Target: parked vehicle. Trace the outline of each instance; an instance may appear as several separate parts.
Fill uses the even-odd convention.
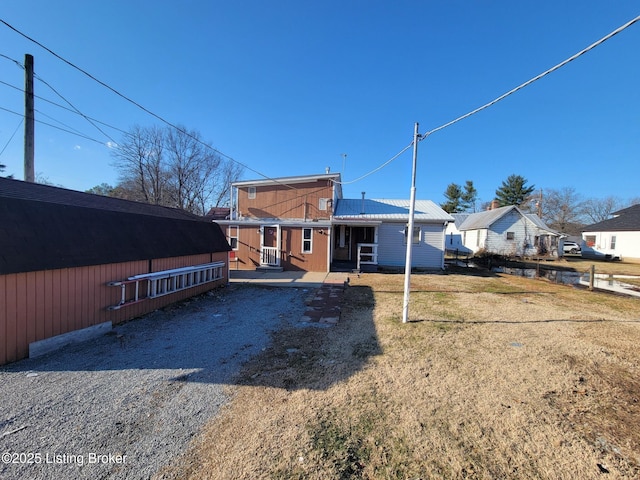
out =
[[[581,247],[576,242],[568,241],[564,241],[563,246],[563,251],[564,253],[577,254],[581,252]]]

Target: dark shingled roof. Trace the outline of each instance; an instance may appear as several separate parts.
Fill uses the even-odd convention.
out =
[[[627,231],[640,231],[640,204],[623,209],[615,213],[616,217],[584,227],[582,231],[587,232],[604,232]]]
[[[226,237],[218,225],[194,215],[179,210],[89,194],[53,187],[0,178],[0,274],[66,268],[226,251],[230,250]]]

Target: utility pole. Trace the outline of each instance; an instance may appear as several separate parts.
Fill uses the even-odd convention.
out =
[[[25,118],[24,141],[24,181],[35,183],[34,151],[35,137],[34,102],[34,60],[33,56],[29,54],[25,54]]]
[[[542,209],[543,195],[543,191],[541,188],[539,195],[539,199],[537,205],[537,213],[538,217],[542,218]]]
[[[419,125],[416,121],[414,128],[413,151],[412,182],[411,186],[409,219],[407,227],[406,239],[407,243],[405,270],[404,295],[403,306],[403,323],[407,323],[408,319],[409,299],[412,258],[412,247],[415,209],[416,187],[416,178],[417,156],[418,140],[420,136],[418,132]]]

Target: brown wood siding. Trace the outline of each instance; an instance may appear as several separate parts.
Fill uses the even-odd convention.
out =
[[[311,225],[306,228],[312,228],[312,253],[302,253],[302,227],[284,227],[282,231],[283,249],[283,267],[288,270],[298,270],[323,272],[328,271],[327,256],[327,244],[329,236],[327,228],[314,228]]]
[[[302,253],[302,227],[281,227],[281,248],[280,262],[284,270],[298,270],[323,272],[328,271],[328,245],[329,233],[327,228],[315,227],[310,223],[308,228],[313,228],[312,249],[312,254]],[[238,249],[235,254],[237,260],[230,262],[230,269],[235,270],[255,270],[260,264],[260,236],[256,226],[238,226]]]
[[[239,226],[237,231],[238,237],[238,249],[234,251],[236,260],[229,261],[231,270],[253,270],[260,265],[260,255],[259,251],[260,245],[260,235],[257,226]],[[229,226],[225,226],[225,233],[228,238],[229,232]],[[230,225],[234,227],[237,225]]]
[[[149,273],[149,261],[140,261],[56,270],[0,275],[0,365],[28,357],[30,343],[109,321],[115,324],[135,318],[178,301],[203,293],[213,288],[227,283],[227,267],[223,269],[223,280],[195,287],[111,311],[106,308],[119,303],[121,293],[120,288],[107,286],[108,282],[122,280],[137,274]],[[213,253],[156,260],[152,262],[153,271],[157,271],[217,261],[227,262],[227,252]]]
[[[255,199],[248,199],[248,187],[238,188],[238,211],[242,216],[254,218],[291,218],[312,220],[317,219],[329,219],[332,213],[330,209],[324,210],[319,210],[319,202],[321,198],[332,199],[333,195],[333,183],[325,179],[313,182],[295,184],[290,188],[284,185],[266,185],[256,186],[256,194]]]

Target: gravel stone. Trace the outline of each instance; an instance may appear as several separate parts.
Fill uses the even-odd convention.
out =
[[[42,357],[20,361],[0,368],[0,479],[148,479],[186,450],[190,441],[229,399],[229,388],[243,363],[268,345],[271,333],[292,321],[297,322],[304,313],[307,290],[295,288],[269,288],[242,285],[223,288],[117,326],[108,334],[93,340],[69,346]]]

